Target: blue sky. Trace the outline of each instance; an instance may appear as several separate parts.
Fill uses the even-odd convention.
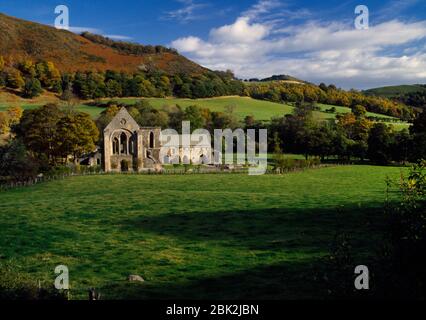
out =
[[[0,12],[28,20],[53,25],[55,18],[54,8],[61,4],[67,5],[70,11],[70,24],[77,32],[84,29],[118,39],[128,40],[145,44],[159,44],[176,47],[181,53],[207,67],[214,69],[232,69],[240,78],[261,77],[285,73],[310,81],[332,83],[345,88],[364,88],[405,83],[426,83],[426,0],[362,1],[340,1],[334,0],[318,1],[252,0],[229,1],[219,0],[140,0],[136,1],[88,0],[55,1],[0,0]],[[370,26],[368,30],[358,30],[354,28],[355,7],[361,4],[368,6]]]

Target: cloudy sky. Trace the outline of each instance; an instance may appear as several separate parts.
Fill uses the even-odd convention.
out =
[[[57,4],[66,4],[70,10],[70,24],[75,32],[87,30],[115,38],[143,43],[168,45],[177,48],[179,52],[207,67],[221,70],[232,69],[239,78],[266,77],[276,74],[288,74],[308,81],[333,83],[341,87],[363,89],[377,86],[414,83],[426,83],[426,0],[359,1],[329,0],[325,1],[247,0],[232,1],[218,0],[142,0],[129,1],[96,0],[90,1],[77,0],[56,2],[58,1],[1,0],[0,12],[51,25],[55,18],[54,9]],[[369,8],[369,28],[362,30],[355,29],[355,6],[363,4]]]

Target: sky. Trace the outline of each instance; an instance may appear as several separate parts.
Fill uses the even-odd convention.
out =
[[[69,9],[71,31],[77,32],[88,31],[104,35],[114,39],[155,45],[159,44],[176,48],[182,54],[206,67],[216,70],[231,70],[241,79],[268,77],[275,74],[286,74],[315,83],[332,83],[346,89],[363,89],[388,85],[426,83],[426,0],[386,0],[374,1],[328,0],[324,1],[248,0],[231,1],[219,0],[90,0],[53,1],[49,0],[0,0],[0,12],[27,20],[53,25],[56,18],[55,6],[66,5]],[[369,11],[369,29],[355,28],[355,8],[359,5],[366,5]]]

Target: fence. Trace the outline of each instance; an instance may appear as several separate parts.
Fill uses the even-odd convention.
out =
[[[12,189],[27,187],[46,182],[62,180],[66,179],[70,177],[93,176],[118,175],[120,176],[125,175],[178,175],[201,174],[248,174],[248,168],[236,168],[232,169],[214,168],[197,168],[199,167],[190,169],[182,168],[164,169],[160,171],[126,172],[103,172],[105,171],[72,173],[53,175],[40,176],[20,181],[13,181],[1,184],[0,185],[0,192]],[[299,167],[280,169],[267,169],[265,174],[272,175],[283,174],[297,172],[302,172],[309,169],[316,169],[328,167],[346,166],[351,164],[320,164],[301,168]]]

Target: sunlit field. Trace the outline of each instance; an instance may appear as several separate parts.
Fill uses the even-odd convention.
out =
[[[0,193],[0,265],[19,276],[28,277],[45,285],[53,283],[55,266],[62,264],[69,266],[70,272],[71,298],[76,299],[87,299],[87,288],[98,287],[105,298],[134,299],[167,298],[257,298],[266,299],[327,298],[327,290],[315,276],[324,268],[322,258],[329,253],[330,244],[337,231],[344,231],[350,236],[357,261],[366,264],[374,253],[374,243],[380,242],[386,177],[398,178],[402,169],[393,167],[343,166],[310,170],[282,175],[252,176],[237,174],[173,175],[111,175],[76,177]],[[146,281],[140,284],[131,284],[125,280],[129,274],[140,274]]]

